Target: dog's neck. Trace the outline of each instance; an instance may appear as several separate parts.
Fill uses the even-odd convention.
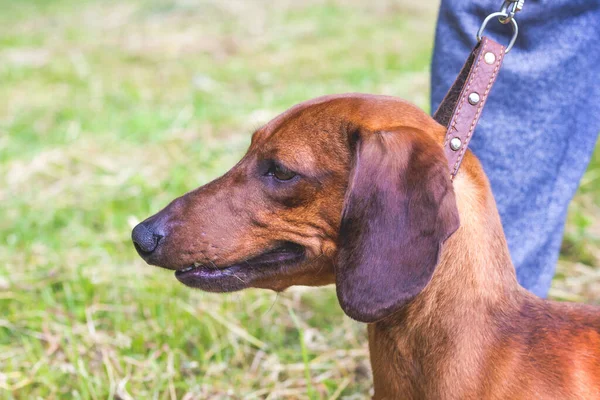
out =
[[[459,393],[478,380],[477,376],[465,376],[466,371],[481,371],[485,358],[484,350],[499,319],[512,314],[518,307],[526,292],[518,285],[496,206],[487,180],[476,157],[469,155],[465,159],[461,171],[453,182],[462,226],[444,244],[439,264],[430,283],[405,309],[385,320],[369,326],[369,339],[376,393],[376,398],[442,398],[451,393]],[[436,381],[436,377],[443,377],[445,381]],[[395,349],[395,354],[390,354],[390,349]]]
[[[522,289],[517,282],[515,269],[512,263],[499,215],[489,182],[478,160],[470,152],[465,159],[461,171],[454,180],[454,188],[460,219],[460,228],[444,243],[439,264],[429,285],[417,299],[413,306],[418,309],[435,299],[446,304],[452,303],[464,307],[469,307],[473,312],[483,306],[495,305],[513,297],[515,293],[521,293]]]

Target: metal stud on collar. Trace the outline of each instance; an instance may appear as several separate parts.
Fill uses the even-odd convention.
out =
[[[495,54],[491,52],[487,52],[484,56],[484,60],[488,65],[492,65],[496,60],[496,58]]]
[[[480,99],[480,97],[478,93],[477,92],[473,92],[469,94],[468,99],[468,100],[471,105],[475,105],[479,103]]]
[[[462,142],[460,138],[456,137],[455,137],[450,140],[450,148],[454,151],[456,151],[460,149],[462,145]]]

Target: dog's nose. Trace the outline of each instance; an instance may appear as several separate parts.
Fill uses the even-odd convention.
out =
[[[132,234],[132,239],[134,243],[136,248],[141,255],[148,255],[151,253],[157,248],[159,243],[163,236],[153,231],[150,227],[143,223],[140,223],[133,229]]]

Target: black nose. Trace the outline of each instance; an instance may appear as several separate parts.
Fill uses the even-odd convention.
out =
[[[141,255],[147,255],[153,252],[157,248],[159,243],[163,236],[158,234],[154,232],[147,226],[143,223],[140,223],[133,229],[132,234],[132,239],[136,248]]]

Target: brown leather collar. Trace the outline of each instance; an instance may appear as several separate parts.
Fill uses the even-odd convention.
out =
[[[447,157],[451,176],[452,179],[457,173],[485,104],[502,63],[505,52],[505,47],[484,36],[471,53],[457,78],[440,105],[433,118],[441,124],[447,127],[444,143],[444,150]]]

